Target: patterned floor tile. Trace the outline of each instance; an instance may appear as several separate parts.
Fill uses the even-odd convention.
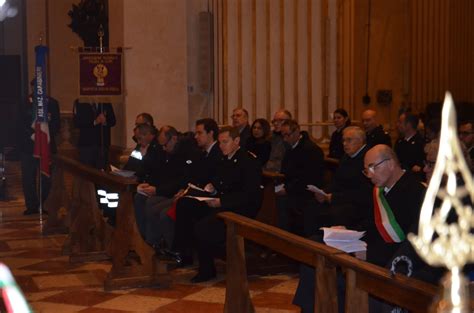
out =
[[[225,305],[218,303],[212,303],[197,301],[178,300],[178,301],[172,303],[159,308],[152,312],[157,313],[184,313],[182,312],[191,313],[189,312],[196,313],[222,313]]]
[[[18,255],[19,257],[26,258],[32,258],[49,259],[62,256],[60,250],[58,249],[27,249],[29,250],[21,251]]]
[[[78,312],[81,310],[85,309],[87,307],[80,306],[61,304],[54,303],[40,302],[34,302],[30,304],[35,313],[49,313],[56,312],[67,313]]]
[[[25,295],[27,299],[30,303],[32,302],[39,301],[45,298],[58,294],[64,292],[60,290],[55,290],[57,291],[36,292],[34,293],[28,293]]]
[[[103,302],[99,304],[94,306],[94,307],[106,309],[114,309],[118,310],[126,308],[129,309],[133,308],[133,311],[140,312],[150,312],[156,309],[165,305],[176,301],[175,299],[161,298],[155,297],[151,297],[126,294],[128,295],[121,295],[111,300]]]
[[[285,282],[283,282],[267,290],[270,292],[282,293],[291,294],[293,295],[295,293],[299,280],[297,279],[293,279]]]
[[[3,257],[1,260],[3,263],[8,264],[9,268],[12,269],[23,269],[23,268],[43,261],[43,259],[39,259],[19,258],[15,256],[13,257]]]
[[[146,296],[150,296],[167,298],[176,299],[180,299],[192,294],[199,292],[206,287],[195,285],[174,284],[168,289],[143,289],[141,288],[129,293],[132,294]]]
[[[117,310],[111,309],[105,309],[92,307],[90,308],[89,308],[79,311],[81,313],[131,313],[135,311],[132,311]]]
[[[297,307],[292,304],[293,295],[283,293],[263,292],[262,293],[253,297],[252,301],[255,307],[262,307],[274,309],[293,310]]]
[[[42,301],[47,302],[60,303],[74,305],[84,306],[88,307],[93,306],[100,303],[108,301],[120,296],[105,292],[101,291],[77,290],[67,291],[44,298]]]
[[[185,297],[182,299],[187,300],[198,301],[214,303],[222,303],[222,305],[225,301],[225,288],[211,287],[209,287]]]
[[[38,287],[43,290],[48,289],[58,289],[70,287],[88,286],[95,285],[102,285],[102,282],[98,280],[96,276],[92,273],[82,273],[78,274],[51,275],[33,277],[33,280]]]

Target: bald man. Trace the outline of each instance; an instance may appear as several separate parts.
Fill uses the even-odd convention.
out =
[[[235,108],[231,117],[232,119],[232,126],[237,128],[239,130],[240,136],[240,143],[241,147],[245,147],[247,142],[247,139],[250,137],[251,133],[249,122],[249,115],[247,110],[243,108]]]
[[[391,147],[391,140],[390,136],[383,128],[378,122],[377,117],[377,111],[370,109],[363,111],[361,118],[363,126],[366,132],[367,142],[368,147],[372,147],[378,144],[384,144]]]
[[[287,149],[284,143],[283,137],[281,133],[281,127],[284,122],[293,118],[291,114],[288,110],[281,109],[275,113],[272,122],[273,127],[273,131],[271,141],[271,150],[269,159],[267,163],[265,164],[264,169],[269,171],[276,172],[280,172],[281,168],[282,161],[284,158]]]

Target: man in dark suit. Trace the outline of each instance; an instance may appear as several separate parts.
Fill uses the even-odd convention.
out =
[[[362,112],[362,123],[364,128],[366,132],[366,141],[369,148],[379,144],[384,144],[390,147],[392,146],[390,135],[383,129],[382,125],[379,124],[377,120],[377,111],[369,109]]]
[[[398,124],[398,128],[400,135],[400,137],[395,144],[394,149],[401,164],[402,168],[418,174],[417,176],[421,179],[424,178],[422,171],[424,164],[425,157],[424,148],[424,140],[417,130],[419,122],[419,118],[417,116],[410,113],[402,113],[399,118]]]
[[[112,104],[108,103],[82,103],[76,100],[73,109],[73,119],[75,127],[80,129],[78,144],[80,161],[85,164],[100,169],[105,169],[108,163],[108,156],[111,139],[111,127],[115,126],[116,120]]]
[[[138,193],[135,197],[134,202],[136,219],[139,230],[143,237],[146,238],[147,218],[147,209],[152,210],[159,205],[164,205],[166,209],[172,204],[174,195],[181,189],[185,188],[188,182],[193,167],[199,156],[199,152],[193,138],[180,135],[174,127],[170,126],[161,127],[158,141],[162,145],[164,152],[160,157],[156,159],[147,180],[137,186]]]
[[[216,252],[225,242],[225,223],[217,218],[216,213],[223,211],[230,211],[253,218],[256,214],[261,204],[262,191],[260,187],[261,181],[261,172],[257,159],[240,147],[240,140],[238,128],[225,127],[220,130],[218,139],[223,156],[217,168],[216,174],[204,188],[212,199],[201,201],[186,196],[178,200],[176,214],[175,247],[182,255],[184,264],[192,263],[192,251],[195,246],[198,252],[199,262],[199,270],[197,274],[191,281],[195,283],[209,280],[215,277],[216,273],[214,262],[214,256]]]
[[[276,192],[277,196],[277,204],[279,215],[279,227],[299,234],[303,234],[302,226],[304,218],[302,212],[304,208],[311,204],[314,198],[312,193],[306,189],[308,185],[312,185],[322,187],[323,177],[324,156],[321,148],[314,143],[309,137],[308,133],[300,130],[298,123],[294,120],[286,120],[281,127],[281,133],[288,148],[282,163],[281,173],[285,175],[284,185],[277,188]]]
[[[217,142],[217,138],[219,130],[216,121],[209,118],[197,120],[194,138],[196,139],[197,145],[202,151],[197,158],[184,178],[188,182],[196,186],[203,188],[216,174],[217,166],[222,157],[222,153]],[[167,214],[174,201],[184,195],[186,189],[181,189],[174,197],[161,201],[149,199],[145,208],[146,222],[146,241],[157,248],[163,238],[167,247],[159,247],[162,248],[171,248],[173,244],[174,234],[174,220]]]
[[[38,159],[33,157],[34,143],[31,136],[34,134],[34,129],[32,128],[34,108],[31,94],[27,103],[21,108],[21,131],[20,129],[21,138],[19,147],[22,173],[22,184],[25,201],[26,209],[23,214],[27,215],[34,214],[39,212],[39,205],[45,201],[49,193],[51,183],[51,179],[45,175],[41,175],[41,190],[40,199],[38,199],[37,183],[38,165]],[[60,130],[60,111],[58,101],[52,97],[48,97],[48,121],[50,140],[50,148],[51,154],[55,154],[57,151],[55,139]],[[33,80],[30,85],[34,86],[35,80]]]
[[[245,148],[247,141],[251,134],[251,131],[249,123],[249,115],[247,110],[242,108],[237,108],[233,110],[233,113],[231,117],[232,119],[232,123],[233,127],[235,127],[239,129],[240,137],[240,146]]]

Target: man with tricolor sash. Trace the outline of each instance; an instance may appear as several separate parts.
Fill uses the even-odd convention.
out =
[[[367,242],[367,261],[383,267],[388,266],[392,258],[406,239],[406,234],[411,231],[417,223],[425,192],[425,188],[413,174],[402,169],[395,153],[389,146],[381,144],[375,146],[366,152],[364,159],[364,165],[363,174],[374,184],[372,192],[373,207],[369,209],[370,214],[356,229],[366,230],[366,236],[361,238]],[[314,269],[303,265],[300,272],[300,280],[293,303],[301,307],[301,313],[314,312],[315,298]],[[344,311],[344,290],[340,289],[338,294],[339,312]],[[370,312],[381,312],[379,308],[380,303],[370,301]],[[314,240],[322,242],[321,238],[314,238]]]

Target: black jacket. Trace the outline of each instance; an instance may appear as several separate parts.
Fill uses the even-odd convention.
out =
[[[308,198],[314,197],[313,196],[312,192],[306,190],[309,184],[321,187],[323,183],[323,179],[324,157],[321,148],[314,143],[309,137],[308,132],[301,132],[301,138],[296,147],[288,149],[283,160],[282,165],[281,173],[285,175],[285,187],[286,191],[289,196],[302,196]]]
[[[411,170],[413,166],[417,165],[423,168],[424,164],[425,157],[424,146],[424,141],[421,135],[418,132],[413,136],[408,141],[403,138],[399,139],[395,144],[394,149],[401,164],[403,168],[407,170]]]
[[[272,148],[271,143],[269,140],[265,140],[260,142],[257,142],[254,137],[251,136],[247,141],[246,148],[246,150],[254,154],[256,157],[261,167],[262,167],[266,164],[269,159],[271,150]]]
[[[344,155],[344,151],[342,139],[343,139],[343,132],[345,128],[350,125],[346,125],[348,126],[344,126],[340,131],[336,130],[332,133],[330,141],[328,157],[337,159],[341,159]]]
[[[387,201],[390,206],[395,218],[406,236],[417,224],[426,189],[410,172],[406,172],[385,196]],[[375,219],[372,208],[372,213],[368,222],[367,228],[367,233],[365,239],[368,245],[367,256],[368,261],[381,266],[385,266],[391,258],[403,243],[386,243],[378,231],[375,223]]]
[[[200,153],[197,161],[193,167],[190,180],[193,184],[198,186],[203,187],[213,179],[216,175],[218,166],[221,161],[223,156],[218,142],[216,142],[208,154],[206,151]]]
[[[193,138],[181,137],[178,142],[173,153],[164,153],[157,156],[158,162],[150,162],[152,167],[150,176],[147,182],[151,185],[156,187],[156,195],[170,198],[174,195],[181,189],[186,187],[191,177],[192,170],[195,163],[199,158],[199,150]]]
[[[362,171],[364,168],[364,157],[368,149],[367,145],[353,158],[345,154],[341,159],[339,165],[335,173],[333,181],[328,191],[332,193],[331,210],[333,214],[334,225],[343,225],[350,229],[359,228],[362,223],[369,218],[372,205],[372,185],[369,179],[363,175]]]
[[[384,144],[389,146],[390,148],[392,145],[390,135],[385,131],[381,125],[379,125],[374,129],[370,132],[367,132],[366,135],[367,144],[370,148],[376,145],[380,144]]]
[[[153,169],[159,165],[161,161],[164,156],[164,152],[162,147],[156,141],[152,141],[148,147],[145,156],[142,156],[142,159],[138,159],[130,155],[128,160],[124,167],[125,171],[126,170],[134,171],[138,181],[140,183],[148,181],[150,178],[151,173],[153,173]],[[138,143],[134,150],[140,152],[140,146]]]
[[[103,103],[97,104],[97,109],[94,104],[86,103],[81,103],[76,100],[73,107],[74,117],[73,116],[74,126],[80,130],[78,145],[79,147],[84,146],[101,146],[102,142],[104,147],[110,147],[111,138],[111,127],[115,126],[116,122],[113,107],[110,103]],[[98,125],[94,125],[94,122],[98,115],[103,112],[106,117],[106,126]],[[103,137],[103,141],[101,141],[102,135]]]
[[[35,132],[32,126],[33,120],[33,104],[29,101],[21,108],[21,131],[20,129],[21,138],[19,147],[22,152],[28,154],[33,154],[34,142],[31,138],[32,134]],[[60,132],[60,113],[59,104],[57,100],[51,97],[48,97],[48,124],[50,136],[50,150],[52,154],[56,153],[57,151],[55,140],[56,135]]]
[[[248,140],[251,135],[251,130],[249,125],[247,124],[242,130],[240,133],[240,146],[242,147],[246,147],[247,140]]]
[[[212,182],[213,186],[216,188],[217,194],[221,201],[222,210],[232,211],[239,214],[249,217],[255,217],[261,205],[262,196],[261,183],[261,170],[256,159],[244,149],[240,148],[235,153],[231,159],[225,156],[222,157],[217,169],[217,173]]]

